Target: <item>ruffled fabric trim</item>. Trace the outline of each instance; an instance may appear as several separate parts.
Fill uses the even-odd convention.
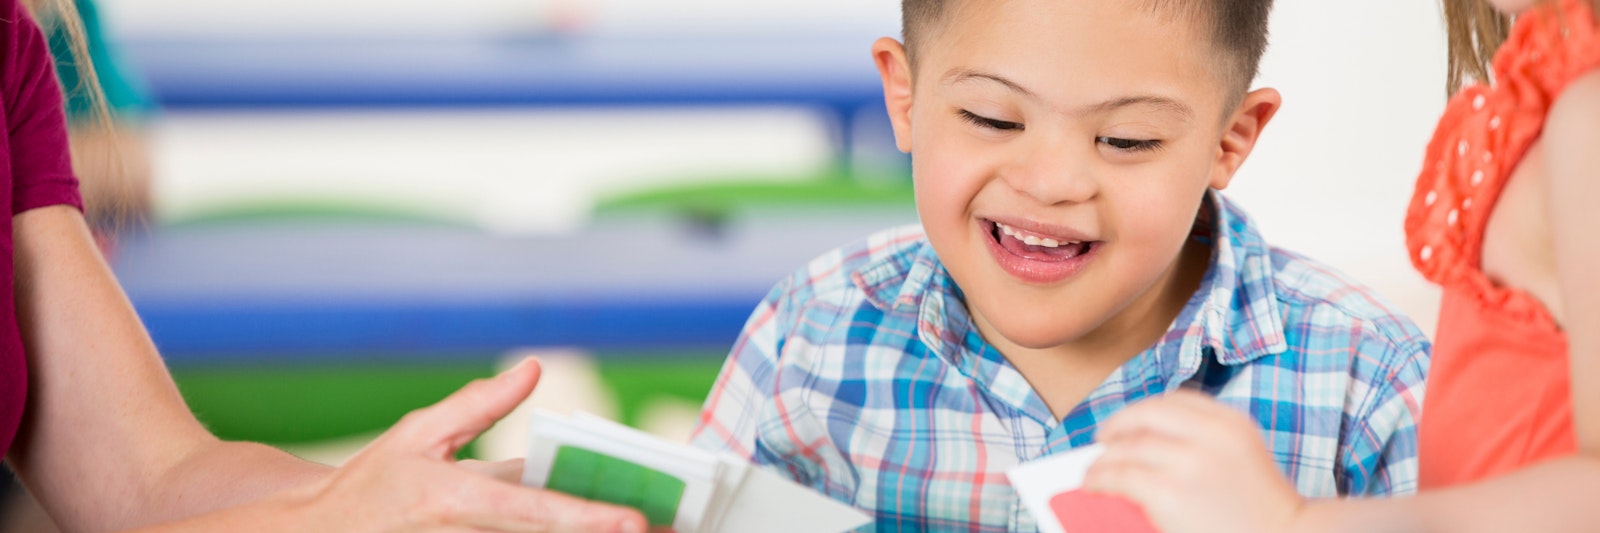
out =
[[[1587,0],[1559,0],[1535,8],[1518,18],[1508,38],[1493,60],[1494,86],[1478,84],[1465,87],[1450,101],[1429,145],[1406,219],[1407,242],[1412,263],[1426,278],[1446,288],[1468,290],[1477,300],[1501,310],[1511,319],[1546,324],[1553,331],[1560,331],[1541,302],[1521,290],[1497,286],[1481,271],[1481,245],[1488,219],[1501,191],[1530,146],[1540,137],[1551,104],[1572,81],[1600,66],[1600,26]]]

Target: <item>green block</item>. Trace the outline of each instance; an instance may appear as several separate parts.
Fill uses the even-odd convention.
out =
[[[562,445],[557,451],[546,488],[582,498],[639,509],[653,526],[671,526],[686,485],[683,481],[671,475],[634,463],[584,449]]]

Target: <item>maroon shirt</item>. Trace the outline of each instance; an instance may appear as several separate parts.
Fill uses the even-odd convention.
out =
[[[47,45],[37,24],[15,0],[0,0],[0,118],[6,127],[0,129],[0,180],[0,198],[14,215],[30,209],[65,203],[82,209],[76,179],[71,168],[62,96]],[[18,429],[27,397],[27,367],[18,324],[15,301],[13,218],[0,217],[0,321],[0,450],[9,450]]]

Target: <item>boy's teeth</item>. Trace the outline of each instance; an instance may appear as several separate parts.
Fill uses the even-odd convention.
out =
[[[1053,248],[1065,245],[1073,245],[1080,244],[1077,242],[1060,241],[1050,238],[1041,238],[1036,236],[1023,234],[1022,232],[1004,224],[996,223],[1002,233],[1022,241],[1025,245]]]

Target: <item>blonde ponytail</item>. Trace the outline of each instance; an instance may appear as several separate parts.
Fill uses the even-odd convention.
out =
[[[110,127],[111,116],[108,103],[91,59],[83,23],[73,0],[23,0],[22,4],[29,9],[47,37],[60,32],[66,39],[72,62],[71,66],[78,74],[78,82],[72,87],[62,87],[65,96],[82,95],[90,102],[87,120],[95,126]]]
[[[85,27],[74,0],[22,0],[22,5],[32,12],[47,39],[64,38],[71,59],[56,58],[71,64],[57,65],[76,73],[76,82],[70,86],[62,85],[64,101],[70,101],[75,97],[87,104],[81,116],[75,117],[71,125],[73,166],[80,180],[86,214],[99,231],[114,234],[124,232],[140,220],[145,209],[142,189],[147,176],[135,176],[124,156],[144,157],[144,154],[125,154],[118,130],[115,126],[109,104],[91,57]]]

